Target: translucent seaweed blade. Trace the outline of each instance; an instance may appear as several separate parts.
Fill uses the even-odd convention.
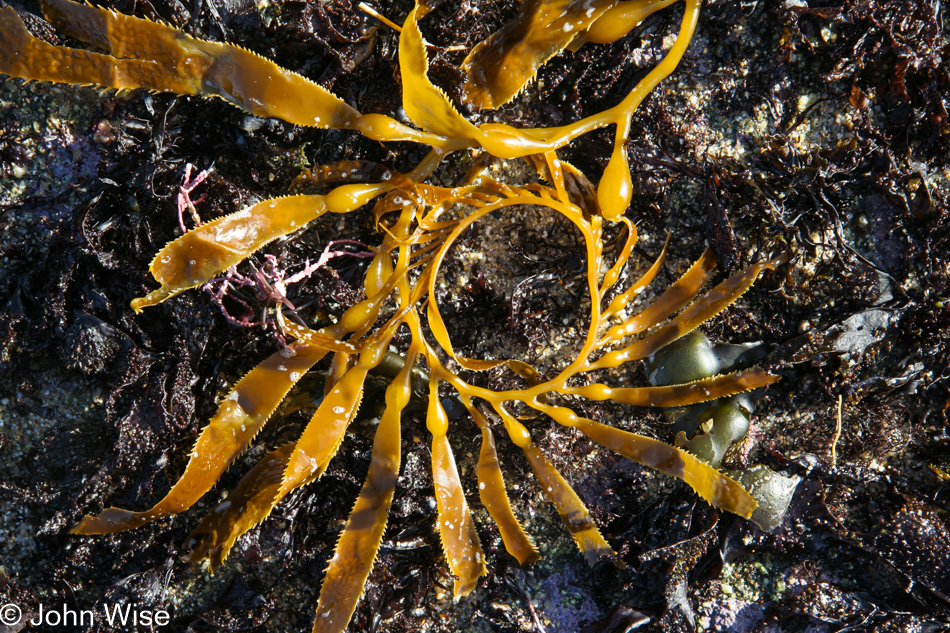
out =
[[[603,276],[599,294],[604,295],[618,280],[629,259],[638,240],[638,233],[635,225],[626,218],[620,220],[625,224],[627,233],[624,244],[618,252],[616,261]],[[654,268],[659,269],[665,256],[666,246],[651,268],[636,282],[635,286],[642,283],[644,287],[650,283],[655,275]],[[602,318],[606,318],[624,307],[629,299],[623,300],[615,299],[602,314]],[[640,290],[633,291],[634,295],[642,291],[642,286]],[[627,292],[631,292],[632,288],[624,292],[618,298]],[[619,307],[615,307],[615,303],[619,303]]]
[[[288,463],[278,495],[282,497],[291,491],[316,479],[323,471],[338,449],[347,428],[358,410],[362,397],[363,387],[369,368],[358,365],[348,370],[325,397],[298,440]]]
[[[325,399],[312,418],[307,428],[311,430],[311,437],[319,429],[327,432],[319,438],[321,443],[317,445],[309,441],[304,445],[306,450],[296,451],[299,443],[290,443],[272,452],[244,477],[228,499],[217,506],[190,535],[186,546],[192,551],[185,560],[196,560],[212,552],[214,565],[220,565],[238,537],[264,520],[284,497],[295,489],[322,476],[336,452],[347,426],[358,408],[361,391],[355,396],[354,407],[344,414],[350,417],[342,422],[338,417],[328,417],[327,412],[338,413],[341,406],[338,399],[353,397],[351,387],[344,385],[333,395],[333,388],[346,374],[345,372],[327,391]],[[285,482],[285,477],[290,470],[291,458],[295,458],[299,480]],[[346,368],[346,354],[335,354],[334,366],[340,358],[339,368]],[[321,407],[331,395],[334,399],[326,410]],[[351,378],[354,382],[360,376],[357,372]]]
[[[137,512],[115,508],[108,508],[95,517],[86,515],[72,533],[93,534],[111,533],[140,526],[155,519],[176,514],[190,507],[213,486],[230,463],[243,452],[296,382],[326,354],[321,350],[303,347],[295,350],[295,355],[287,357],[281,353],[275,353],[248,373],[234,388],[221,404],[218,411],[200,435],[183,474],[165,497],[149,510]]]
[[[106,87],[134,89],[139,88],[219,97],[256,116],[280,118],[293,124],[338,129],[353,129],[361,114],[321,86],[258,55],[237,46],[195,39],[173,27],[64,0],[44,0],[43,8],[49,19],[72,36],[109,50],[114,57],[111,63],[116,69],[116,82],[89,81]],[[140,59],[152,62],[151,72],[124,77],[120,74],[126,66],[137,67]]]
[[[399,468],[399,413],[386,412],[377,428],[369,473],[340,538],[334,555],[330,562],[319,598],[313,629],[313,633],[342,633],[351,618],[375,559],[386,525]]]
[[[478,578],[486,573],[484,556],[462,487],[453,453],[447,437],[448,418],[438,399],[438,380],[431,380],[427,425],[432,435],[432,471],[438,514],[438,527],[446,559],[455,578],[454,593],[456,598],[467,595],[475,588]]]
[[[197,561],[210,555],[213,569],[219,567],[224,561],[237,539],[265,519],[280,500],[277,495],[286,465],[295,444],[290,442],[272,451],[244,476],[234,490],[230,492],[226,500],[218,504],[191,533],[183,546],[189,552],[181,558],[186,562]]]
[[[264,201],[202,225],[169,243],[155,256],[149,270],[161,285],[159,289],[133,301],[131,306],[136,312],[159,303],[184,291],[203,284],[272,241],[300,229],[326,211],[324,196],[299,195]]]
[[[785,261],[785,255],[750,266],[717,285],[656,331],[628,346],[605,354],[590,367],[595,368],[615,367],[626,362],[645,358],[655,353],[663,347],[687,334],[703,323],[714,317],[738,299],[754,282],[765,269],[774,269]]]
[[[266,200],[236,212],[199,226],[166,245],[153,259],[150,270],[162,287],[131,303],[133,310],[138,311],[161,302],[184,291],[201,285],[274,240],[303,228],[306,224],[327,212],[344,213],[358,208],[373,198],[389,189],[388,185],[345,185],[338,187],[326,195],[298,195]]]
[[[493,436],[488,426],[483,426],[482,431],[482,441],[478,465],[478,478],[480,498],[498,528],[507,551],[523,565],[536,562],[541,556],[512,511],[498,460]]]
[[[699,403],[748,391],[769,385],[780,380],[779,376],[770,374],[759,367],[731,374],[719,375],[689,383],[656,387],[624,388],[614,388],[598,383],[564,389],[563,392],[598,401],[609,400],[635,406],[676,407]]]
[[[615,4],[617,0],[523,0],[517,17],[472,50],[463,63],[463,68],[468,75],[464,90],[466,100],[480,108],[494,109],[504,105],[522,90],[535,76],[539,68],[552,57],[564,49],[578,33],[584,30],[607,9]]]
[[[579,418],[571,412],[573,419],[571,424],[597,443],[634,461],[685,482],[701,497],[714,507],[731,512],[748,519],[757,505],[755,501],[741,485],[709,465],[683,450],[656,440],[618,429],[583,418]],[[554,411],[552,417],[557,418]]]
[[[576,51],[585,43],[590,42],[603,44],[612,42],[624,36],[653,13],[680,0],[627,0],[619,2],[613,7],[605,12],[570,44],[570,50]]]
[[[152,88],[172,91],[181,94],[196,94],[197,89],[193,82],[163,78],[161,66],[153,61],[120,59],[90,51],[50,45],[32,36],[16,12],[10,7],[5,7],[0,10],[0,73],[25,79],[79,85],[91,85],[120,89]]]
[[[653,281],[665,261],[670,235],[668,235],[663,247],[657,258],[647,271],[646,271],[627,289],[613,298],[603,313],[604,319],[612,316],[625,309],[630,302],[647,288]],[[622,255],[629,256],[628,247],[632,250],[629,239]],[[620,258],[616,266],[620,266],[625,260]],[[631,228],[635,240],[635,229]],[[611,340],[609,333],[605,340]],[[605,287],[607,286],[605,277]],[[612,332],[618,329],[614,328]]]
[[[587,562],[592,566],[604,557],[618,560],[616,554],[602,536],[594,523],[585,505],[567,482],[534,444],[522,448],[546,496],[551,500]]]
[[[330,561],[318,603],[313,629],[313,633],[342,633],[351,618],[375,560],[385,529],[399,471],[401,446],[400,431],[400,415],[411,398],[411,370],[417,353],[412,347],[407,355],[407,363],[387,389],[386,396],[386,407],[376,431],[368,475],[338,542],[334,555]]]
[[[368,373],[380,363],[383,357],[395,330],[395,326],[390,326],[379,332],[375,338],[368,343],[354,366],[346,370],[326,395],[298,440],[288,463],[278,495],[282,497],[291,491],[312,481],[321,475],[341,444],[346,430],[358,411]],[[345,329],[342,318],[334,327]],[[374,310],[367,309],[372,314]]]
[[[715,253],[708,248],[701,257],[673,284],[668,288],[652,303],[639,313],[611,329],[604,338],[603,342],[615,341],[640,332],[666,319],[694,299],[699,291],[711,279],[716,263]],[[645,284],[638,283],[614,299],[604,315],[613,314],[623,309],[654,277],[665,257],[666,247],[664,246],[661,256],[644,276],[647,280]]]
[[[453,139],[473,139],[479,136],[479,130],[458,113],[441,90],[431,83],[427,76],[428,63],[426,57],[425,44],[415,18],[420,8],[416,7],[409,14],[404,23],[399,44],[399,60],[403,84],[403,107],[407,115],[412,122],[427,131]]]

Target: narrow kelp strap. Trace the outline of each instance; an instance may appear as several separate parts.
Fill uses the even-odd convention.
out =
[[[600,287],[600,292],[603,296],[617,283],[631,256],[638,240],[638,232],[634,224],[626,218],[621,218],[626,230],[626,238],[623,245],[618,251],[616,260],[610,268],[603,276]],[[645,286],[649,285],[656,273],[653,268],[659,269],[665,257],[666,249],[666,243],[654,265],[636,282],[643,285],[633,294],[639,294]],[[623,307],[614,308],[615,301],[611,301],[610,305],[603,312],[603,317],[607,318]],[[628,290],[620,295],[627,294]]]
[[[603,537],[591,518],[586,506],[570,485],[535,445],[528,430],[519,422],[501,404],[493,404],[494,411],[501,417],[510,438],[524,453],[545,496],[552,502],[579,549],[589,564],[593,565],[602,558],[618,559],[616,554]]]
[[[590,420],[584,420],[575,427],[599,444],[632,460],[682,480],[714,507],[731,512],[748,519],[758,504],[740,484],[689,453],[673,446]]]
[[[674,283],[670,286],[655,300],[637,314],[623,319],[621,323],[612,327],[600,340],[599,345],[604,345],[641,332],[664,320],[681,309],[695,298],[700,289],[711,279],[716,266],[716,257],[711,248],[707,248],[701,257]],[[615,314],[626,307],[639,292],[632,289],[616,297],[604,314]],[[651,277],[656,274],[652,267],[643,277]],[[661,258],[666,251],[665,246]]]
[[[586,506],[568,482],[541,452],[536,445],[532,444],[524,448],[524,453],[544,493],[555,506],[562,520],[588,564],[593,565],[605,558],[613,560],[617,566],[622,566],[619,557],[606,541],[593,521]]]
[[[94,85],[118,89],[146,89],[168,91],[186,95],[198,94],[200,88],[190,76],[179,77],[171,75],[162,65],[151,59],[120,59],[109,55],[51,45],[32,36],[13,8],[8,6],[0,9],[0,30],[4,34],[0,41],[0,72],[10,75],[27,79],[79,85]],[[106,11],[77,4],[78,10],[85,10],[103,16],[102,23],[111,14]]]
[[[318,348],[304,346],[275,353],[252,370],[236,384],[199,436],[184,472],[166,496],[149,510],[138,512],[112,507],[95,516],[86,516],[71,532],[85,534],[104,534],[134,528],[161,517],[173,515],[189,508],[215,484],[223,472],[250,444],[255,435],[260,431],[289,391],[309,369],[323,358],[326,352]]]
[[[328,211],[341,212],[352,211],[388,189],[387,185],[343,185],[326,196],[314,195],[298,195],[266,200],[201,225],[172,241],[157,253],[150,266],[150,272],[162,286],[145,297],[133,300],[132,307],[136,312],[159,303],[184,291],[200,286],[246,258],[270,242],[299,230]]]
[[[616,0],[589,0],[582,2],[567,0],[523,0],[517,17],[471,50],[461,66],[468,77],[462,89],[465,100],[481,109],[495,109],[510,101],[536,74],[539,68],[553,56],[566,48],[577,35],[585,30],[605,12],[616,4]]]
[[[494,438],[486,418],[473,404],[469,398],[462,396],[460,398],[475,423],[481,431],[482,439],[477,470],[477,475],[480,499],[498,528],[507,551],[522,564],[534,562],[540,558],[538,551],[514,514],[512,510],[498,459]]]
[[[187,552],[182,558],[185,562],[199,561],[210,556],[212,570],[222,565],[237,539],[269,516],[271,510],[279,501],[278,492],[288,460],[294,448],[294,442],[289,442],[270,452],[248,472],[228,495],[227,499],[216,505],[190,534],[183,545]]]
[[[111,59],[99,62],[117,69],[111,82],[92,78],[79,77],[69,83],[93,83],[119,89],[143,88],[184,94],[220,97],[257,116],[276,116],[297,124],[339,129],[351,129],[357,124],[360,114],[326,89],[258,55],[237,46],[196,39],[170,26],[64,0],[41,0],[44,13],[51,22],[75,38],[109,51]],[[129,63],[136,64],[148,59],[150,72],[124,77],[123,70]],[[88,52],[59,48],[63,55],[86,56]],[[46,71],[39,65],[36,70],[42,80]],[[51,56],[45,62],[54,65],[58,60]]]
[[[603,318],[608,319],[618,314],[626,308],[630,302],[642,293],[654,280],[666,259],[670,238],[669,233],[660,253],[649,268],[628,288],[614,297],[603,312]],[[613,285],[612,275],[619,265],[625,264],[633,249],[628,250],[626,243],[616,264],[605,276],[603,286],[605,291]],[[629,319],[623,321],[628,324]],[[602,345],[604,339],[598,344]],[[636,236],[634,232],[634,240]]]
[[[364,383],[369,372],[382,358],[382,352],[374,346],[361,354],[359,363],[348,370],[325,397],[298,440],[287,465],[278,495],[282,497],[291,491],[319,477],[325,465],[336,453],[347,429],[355,416],[362,398]]]
[[[576,387],[564,387],[562,393],[580,396],[595,401],[609,400],[633,406],[658,407],[675,407],[704,402],[748,391],[775,383],[780,378],[757,367],[745,371],[715,376],[688,383],[667,386],[649,387],[610,387],[601,383],[593,383]]]
[[[314,633],[337,633],[344,630],[352,615],[373,565],[386,527],[400,465],[401,447],[401,416],[412,395],[411,371],[420,350],[417,344],[410,347],[404,367],[386,390],[386,407],[376,430],[368,475],[341,535],[327,569],[319,599],[313,629]]]
[[[534,402],[529,404],[562,425],[577,429],[601,445],[622,455],[631,460],[683,481],[714,507],[748,518],[758,504],[741,485],[701,460],[681,449],[651,438],[619,429],[579,416],[568,408]]]
[[[752,265],[718,284],[655,331],[640,339],[622,348],[605,353],[602,357],[589,365],[590,370],[615,367],[625,363],[646,358],[662,348],[692,331],[701,324],[716,316],[748,290],[761,273],[766,270],[773,270],[787,260],[784,254],[772,259]],[[688,301],[690,297],[683,297]]]
[[[433,481],[438,513],[438,528],[446,559],[454,577],[454,595],[458,597],[467,595],[474,589],[478,578],[486,573],[485,559],[466,499],[453,453],[447,435],[449,423],[448,417],[439,399],[438,380],[431,377],[426,423],[431,435]]]

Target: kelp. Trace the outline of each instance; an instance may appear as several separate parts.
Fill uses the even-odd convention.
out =
[[[601,382],[604,371],[646,358],[711,319],[739,298],[762,273],[783,263],[781,256],[750,266],[702,293],[714,274],[715,258],[710,250],[651,304],[634,310],[635,298],[652,284],[665,258],[666,247],[638,279],[621,283],[638,239],[635,226],[623,216],[633,193],[624,145],[633,113],[653,87],[674,69],[690,41],[698,18],[699,0],[686,0],[680,32],[667,56],[615,108],[560,128],[520,130],[500,123],[472,124],[427,77],[426,46],[417,22],[428,9],[416,4],[402,26],[398,48],[405,113],[416,129],[385,115],[360,113],[324,88],[240,47],[195,39],[171,27],[63,0],[42,0],[45,16],[64,32],[107,52],[99,53],[45,44],[30,35],[13,8],[0,8],[0,72],[28,79],[221,98],[255,116],[273,116],[298,125],[355,131],[377,141],[410,141],[431,146],[429,154],[407,175],[372,164],[337,164],[315,169],[309,179],[326,183],[345,181],[323,195],[294,195],[260,202],[191,230],[159,251],[149,269],[161,287],[131,303],[136,312],[204,284],[274,241],[302,229],[325,213],[350,213],[372,202],[381,240],[363,280],[366,298],[346,310],[335,323],[318,329],[284,318],[280,302],[274,307],[281,331],[292,343],[254,368],[232,389],[199,437],[182,476],[163,499],[144,512],[110,508],[81,520],[74,533],[101,534],[124,530],[187,510],[213,486],[227,467],[245,451],[299,380],[327,355],[331,359],[325,395],[299,438],[268,453],[197,527],[187,541],[188,560],[209,556],[219,565],[240,536],[263,520],[285,496],[322,476],[358,412],[368,375],[384,365],[397,329],[409,332],[404,362],[390,367],[385,409],[376,430],[368,474],[328,566],[312,630],[342,632],[350,620],[381,543],[400,468],[400,417],[413,396],[413,376],[427,378],[427,412],[439,532],[457,597],[469,594],[487,569],[448,434],[450,421],[441,401],[446,393],[455,393],[482,436],[477,473],[479,495],[509,551],[521,564],[537,560],[539,553],[512,509],[496,451],[495,431],[502,431],[523,453],[541,487],[588,561],[618,557],[596,527],[584,503],[534,440],[526,421],[511,412],[522,405],[628,458],[684,482],[715,507],[749,518],[757,503],[737,482],[680,448],[580,416],[566,404],[577,398],[665,408],[709,400],[769,385],[778,378],[758,368],[670,386],[618,387]],[[456,353],[435,292],[442,269],[458,239],[477,221],[524,206],[543,208],[563,217],[583,235],[590,314],[586,333],[576,357],[552,377],[519,359],[477,360]],[[505,95],[528,80],[546,59],[569,45],[615,38],[672,1],[585,2],[526,0],[517,20],[474,50],[466,61],[470,82],[493,61],[524,51],[525,64],[508,87],[477,89]],[[458,187],[440,187],[423,182],[449,153],[481,147],[500,159],[526,158],[550,185],[517,185],[493,180],[481,159]],[[558,160],[555,151],[580,135],[611,124],[617,127],[613,154],[596,189],[578,170]],[[473,373],[490,369],[509,371],[524,387],[494,390],[475,384]],[[622,222],[627,233],[621,248],[605,252],[604,229],[608,222]],[[497,106],[504,97],[494,96],[483,105]]]
[[[540,67],[552,57],[566,48],[576,50],[586,42],[609,43],[622,37],[656,11],[678,0],[633,0],[621,2],[614,0],[525,0],[521,5],[517,17],[472,49],[462,65],[467,77],[463,90],[466,101],[479,108],[495,109],[507,103],[531,81]]]
[[[675,42],[663,60],[614,107],[566,126],[542,129],[518,129],[498,122],[476,126],[464,119],[426,75],[428,62],[417,20],[426,13],[425,5],[417,5],[408,15],[401,31],[399,57],[403,80],[403,106],[411,122],[423,129],[419,131],[382,114],[361,114],[322,87],[238,46],[198,40],[167,26],[62,0],[44,0],[41,4],[48,18],[78,39],[111,51],[105,54],[49,45],[31,36],[12,8],[0,9],[0,28],[6,36],[0,44],[0,72],[22,78],[77,84],[91,84],[120,89],[146,89],[221,98],[255,116],[273,116],[299,125],[357,131],[376,141],[411,141],[430,145],[442,154],[479,145],[498,158],[510,159],[557,150],[583,134],[615,124],[615,146],[596,192],[600,213],[614,222],[626,211],[632,196],[632,184],[624,145],[629,137],[631,116],[654,87],[674,70],[690,42],[698,20],[700,0],[686,0],[683,21]],[[659,8],[663,3],[648,3],[644,5]]]

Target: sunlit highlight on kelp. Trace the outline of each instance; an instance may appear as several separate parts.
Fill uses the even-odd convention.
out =
[[[667,250],[636,281],[620,284],[637,241],[637,229],[624,215],[633,194],[626,150],[632,115],[649,92],[676,67],[691,39],[698,20],[700,0],[685,0],[681,28],[665,58],[615,107],[567,126],[523,130],[496,122],[477,126],[465,119],[427,76],[426,46],[418,24],[429,8],[418,2],[403,23],[398,46],[405,112],[415,128],[382,114],[362,114],[316,83],[236,46],[195,39],[171,27],[63,0],[43,0],[44,14],[63,32],[107,52],[100,53],[49,45],[31,36],[13,8],[0,9],[0,72],[25,79],[218,97],[251,114],[324,129],[352,130],[376,141],[412,141],[432,148],[409,174],[354,161],[321,167],[324,173],[378,174],[377,182],[347,182],[322,195],[293,195],[267,200],[199,226],[162,248],[149,268],[161,287],[131,303],[136,312],[211,281],[276,239],[292,234],[326,213],[346,214],[372,203],[381,241],[363,280],[366,298],[346,310],[334,324],[315,329],[285,317],[278,303],[275,318],[291,345],[261,362],[235,385],[200,435],[183,474],[163,499],[145,512],[111,508],[83,519],[73,532],[97,535],[129,529],[187,510],[214,486],[226,468],[246,450],[300,378],[327,356],[332,359],[324,398],[297,441],[273,449],[195,529],[187,542],[189,560],[209,557],[220,565],[238,538],[266,518],[286,495],[323,475],[357,414],[367,377],[383,363],[398,329],[409,332],[409,343],[385,395],[385,410],[376,430],[369,473],[328,567],[316,612],[314,631],[344,631],[377,556],[400,467],[400,423],[419,375],[427,378],[427,413],[439,531],[457,597],[470,593],[487,568],[448,436],[450,419],[441,400],[450,392],[460,400],[482,437],[476,476],[480,499],[497,526],[507,550],[522,564],[538,559],[538,552],[511,509],[498,458],[495,435],[500,429],[521,451],[588,562],[617,557],[594,524],[584,503],[535,443],[528,420],[512,411],[525,406],[634,461],[682,480],[713,506],[749,518],[757,503],[741,485],[686,450],[580,416],[567,405],[576,398],[638,406],[674,407],[712,400],[765,386],[778,379],[759,367],[668,386],[626,387],[600,383],[603,371],[646,359],[720,313],[746,291],[760,274],[783,263],[782,255],[748,267],[703,293],[715,273],[715,258],[710,250],[650,305],[635,308],[636,299],[656,276]],[[519,359],[478,360],[457,354],[435,296],[440,270],[460,236],[478,220],[522,206],[544,208],[568,220],[583,236],[590,312],[588,328],[577,356],[551,377]],[[545,61],[565,48],[615,40],[673,0],[596,1],[524,0],[518,18],[472,50],[466,60],[466,99],[481,108],[496,108],[515,96]],[[525,158],[548,184],[510,184],[491,178],[480,161],[459,187],[441,187],[424,182],[448,154],[462,151],[486,151],[498,160]],[[582,134],[608,126],[616,126],[613,152],[597,187],[554,153]],[[472,373],[491,369],[507,369],[521,387],[496,391],[472,383]],[[618,249],[605,248],[604,230],[607,223],[622,223],[624,239]]]

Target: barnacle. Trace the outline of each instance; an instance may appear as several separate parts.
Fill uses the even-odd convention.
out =
[[[263,201],[192,229],[160,250],[149,269],[161,287],[131,303],[136,312],[206,283],[274,240],[299,230],[326,213],[350,213],[372,202],[381,241],[363,280],[366,298],[345,311],[336,322],[317,330],[285,318],[277,305],[277,322],[294,344],[262,361],[235,385],[200,435],[184,472],[165,497],[144,512],[110,508],[82,520],[75,533],[100,534],[130,529],[186,510],[214,486],[225,469],[247,448],[294,386],[326,356],[332,357],[325,396],[297,440],[269,452],[195,529],[187,542],[190,560],[207,556],[220,565],[239,536],[262,521],[286,495],[322,476],[358,411],[368,374],[386,363],[394,376],[385,393],[386,408],[376,429],[369,472],[328,567],[316,611],[313,631],[343,631],[352,615],[382,540],[400,464],[400,421],[421,376],[427,377],[427,413],[439,531],[458,597],[470,593],[485,570],[485,561],[447,434],[450,422],[440,397],[453,391],[482,435],[477,475],[480,500],[497,526],[507,550],[521,563],[537,560],[538,552],[511,509],[495,445],[496,421],[520,450],[588,562],[616,555],[595,526],[583,502],[534,441],[527,419],[514,413],[520,406],[545,416],[630,459],[687,483],[711,505],[749,518],[757,503],[740,484],[681,448],[579,416],[569,404],[579,398],[638,406],[671,407],[706,401],[768,385],[778,378],[758,368],[663,386],[627,387],[598,382],[607,370],[650,357],[731,305],[763,272],[784,262],[782,255],[748,267],[702,293],[715,271],[715,257],[710,250],[651,304],[634,310],[635,299],[655,278],[666,253],[626,288],[620,284],[637,241],[636,227],[623,216],[632,194],[625,149],[632,113],[652,88],[676,66],[691,38],[698,16],[699,0],[686,0],[681,30],[665,59],[614,108],[562,128],[520,130],[497,122],[477,126],[466,120],[428,79],[425,44],[417,23],[428,7],[417,3],[402,25],[399,53],[405,112],[417,129],[380,114],[362,114],[320,86],[239,47],[194,39],[171,27],[63,0],[43,0],[46,17],[70,35],[108,52],[100,53],[48,45],[32,37],[11,7],[0,10],[0,72],[29,79],[219,97],[250,113],[313,127],[353,130],[377,141],[413,141],[433,148],[410,173],[354,169],[362,174],[379,173],[378,181],[340,184],[324,195],[299,194]],[[551,377],[519,359],[479,360],[456,353],[435,293],[441,269],[455,243],[476,221],[523,205],[544,208],[563,217],[581,233],[586,257],[585,287],[590,301],[589,324],[577,357]],[[573,38],[549,32],[559,24],[594,42],[617,37],[669,1],[577,2],[526,0],[519,21],[472,52],[467,64],[471,78],[492,54],[506,55],[524,43],[530,61],[515,79],[526,80],[548,56],[571,44]],[[440,187],[423,182],[450,152],[481,147],[500,159],[527,158],[549,184],[515,185],[494,180],[478,167],[458,187]],[[557,158],[555,151],[583,133],[609,125],[617,125],[614,152],[596,190],[582,174]],[[472,374],[491,369],[508,371],[523,386],[497,391],[475,384]],[[607,222],[622,222],[627,237],[616,253],[606,254],[603,236]],[[401,364],[388,356],[390,343],[401,327],[410,337]]]

